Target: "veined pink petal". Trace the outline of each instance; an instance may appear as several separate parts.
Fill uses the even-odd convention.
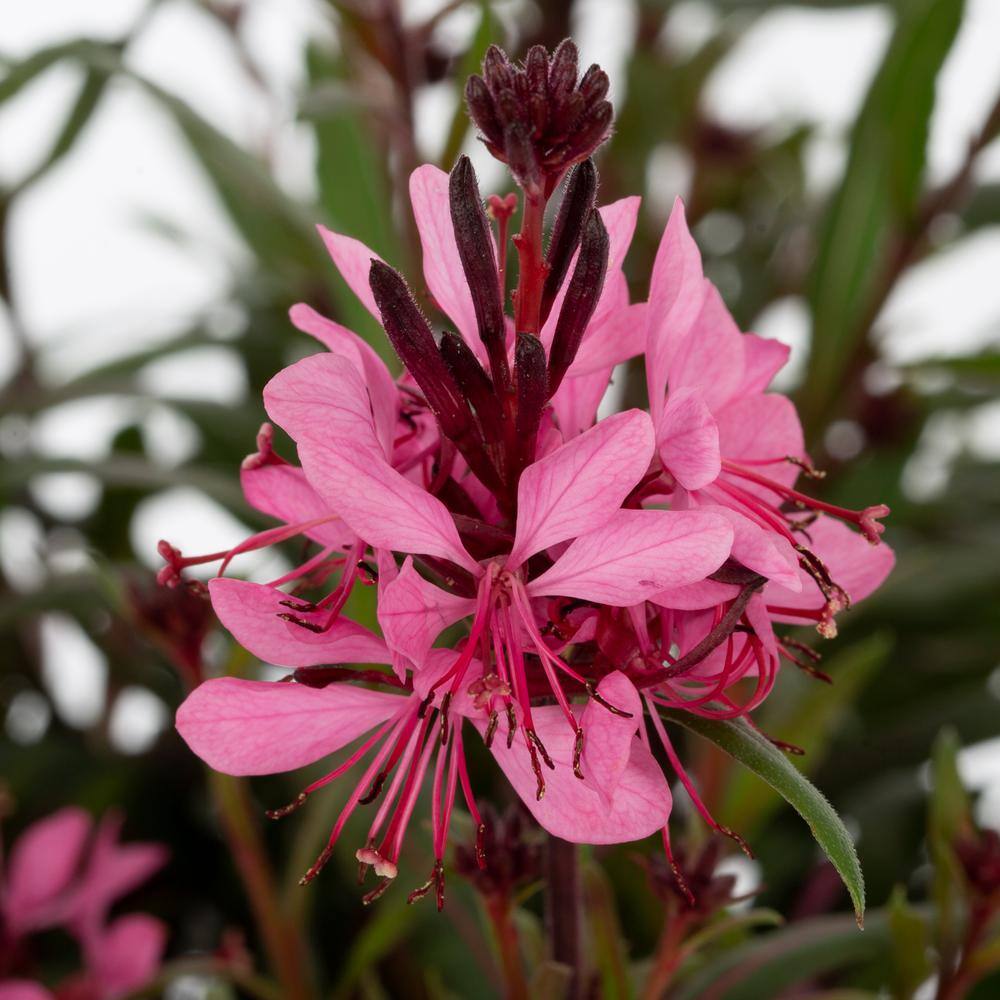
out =
[[[761,337],[748,332],[744,337],[744,353],[745,361],[744,380],[740,390],[740,394],[749,394],[764,391],[770,384],[777,372],[785,365],[790,353],[788,345],[773,339]]]
[[[708,286],[703,276],[700,252],[687,226],[684,205],[678,197],[675,203],[658,248],[652,271],[648,304],[646,337],[648,394],[654,423],[658,423],[666,389],[668,369],[677,347],[690,330],[700,310]]]
[[[210,581],[209,590],[214,610],[222,623],[243,647],[265,662],[281,666],[295,667],[342,663],[387,664],[390,658],[384,641],[362,626],[343,616],[339,617],[326,632],[318,633],[279,618],[279,614],[293,613],[304,621],[324,625],[330,612],[301,612],[280,603],[289,599],[285,593],[269,586],[228,578],[217,578]]]
[[[380,598],[377,617],[387,644],[393,651],[402,653],[418,668],[422,667],[435,640],[448,627],[471,613],[475,607],[475,600],[450,594],[421,577],[414,568],[412,559],[408,556],[396,578],[385,586]]]
[[[733,525],[734,533],[732,557],[747,568],[775,582],[796,591],[801,588],[800,573],[797,556],[791,545],[784,537],[764,528],[737,511],[726,507],[714,505],[703,509],[711,510],[725,517]]]
[[[621,505],[624,499],[647,471],[653,452],[653,431],[648,416],[640,410],[634,409],[607,418],[527,468],[521,478],[518,488],[518,509],[515,542],[506,564],[513,569],[542,549],[600,527]]]
[[[794,405],[786,397],[776,394],[761,394],[736,399],[716,414],[719,430],[721,451],[725,458],[736,463],[770,461],[774,464],[753,469],[785,485],[792,485],[800,471],[796,466],[782,460],[787,456],[802,457],[804,453],[804,440],[801,426]],[[741,488],[773,500],[775,494],[749,481],[740,481]]]
[[[377,441],[367,391],[361,375],[351,363],[334,355],[308,357],[279,373],[269,382],[264,394],[269,415],[297,441],[300,459],[309,482],[358,536],[376,548],[445,557],[477,574],[480,568],[464,549],[448,510],[438,499],[390,467]]]
[[[398,392],[391,374],[385,364],[372,347],[347,328],[321,315],[306,304],[297,304],[291,308],[289,315],[292,322],[297,328],[317,338],[333,353],[351,360],[362,374],[370,395],[378,436],[386,455],[391,458],[393,438],[395,434],[398,406]]]
[[[630,737],[628,763],[620,770],[611,795],[610,809],[590,780],[576,779],[572,769],[574,735],[559,707],[551,706],[532,709],[536,731],[556,766],[554,770],[544,769],[545,793],[540,801],[536,796],[537,783],[522,736],[518,734],[511,749],[506,746],[506,719],[502,720],[491,750],[502,770],[528,809],[543,828],[553,835],[572,842],[597,844],[620,843],[642,839],[667,824],[671,808],[671,794],[661,768],[638,738]],[[486,721],[476,720],[477,727],[484,731]]]
[[[115,1000],[142,987],[151,981],[158,971],[166,945],[167,929],[163,922],[147,914],[137,913],[120,916],[103,929],[88,949],[88,963],[100,985],[102,1000]]]
[[[882,584],[894,566],[895,556],[891,548],[883,542],[873,547],[861,534],[834,518],[821,515],[819,519],[809,527],[806,543],[826,565],[833,580],[844,589],[855,603],[864,599]],[[804,571],[800,569],[801,592],[794,592],[775,583],[770,583],[764,588],[763,595],[768,605],[807,609],[816,609],[822,607],[824,600],[814,580]],[[785,621],[790,619],[776,615],[776,620]]]
[[[294,683],[264,682],[225,677],[205,681],[179,707],[176,719],[177,730],[194,753],[215,770],[234,775],[263,775],[293,770],[314,762],[346,745],[398,712],[407,697],[337,683],[324,688],[312,688]]]
[[[706,579],[700,582],[666,590],[649,599],[654,603],[668,609],[691,611],[713,608],[717,605],[735,598],[739,592],[739,588],[731,584],[724,584],[713,580]]]
[[[613,808],[614,794],[630,760],[635,735],[642,716],[642,703],[635,687],[622,672],[615,671],[603,677],[596,690],[607,702],[632,716],[627,718],[614,714],[592,699],[587,702],[580,720],[584,735],[584,745],[581,766],[585,781],[596,790],[609,813]]]
[[[693,490],[702,488],[715,480],[721,470],[718,427],[711,413],[697,389],[687,388],[670,393],[657,428],[657,447],[665,469],[686,489]]]
[[[372,259],[382,260],[377,254],[360,241],[348,236],[334,232],[321,225],[316,227],[340,274],[356,296],[377,321],[381,324],[381,317],[369,285],[369,272]]]
[[[714,414],[737,395],[744,376],[744,337],[714,285],[709,284],[698,312],[687,336],[679,341],[668,364],[668,380],[671,391],[689,387],[697,388],[708,407]]]
[[[600,529],[578,537],[550,569],[527,585],[530,595],[575,597],[615,606],[631,606],[671,588],[697,582],[716,570],[729,556],[733,539],[733,528],[724,518],[712,513],[697,511],[620,510]]]
[[[273,464],[240,469],[240,478],[245,498],[256,510],[289,524],[307,523],[333,514],[331,509],[309,484],[302,469],[289,464],[279,465]],[[337,519],[326,524],[317,525],[304,532],[306,536],[324,546],[339,548],[352,544],[355,539],[354,534],[341,519]]]
[[[485,357],[485,350],[480,339],[471,295],[459,255],[450,213],[449,192],[449,175],[432,164],[425,164],[412,172],[409,184],[412,207],[422,246],[424,275],[429,291],[443,312],[447,314],[466,341],[481,359]]]
[[[55,905],[78,873],[92,825],[90,815],[80,808],[67,807],[29,826],[14,844],[7,867],[6,884],[0,897],[1,909],[12,934],[18,935],[50,925],[62,917],[61,911]]]

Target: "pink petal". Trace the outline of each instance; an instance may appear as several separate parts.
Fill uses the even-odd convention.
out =
[[[240,469],[241,486],[248,503],[259,511],[288,524],[308,522],[333,515],[333,511],[309,484],[302,469],[296,466],[272,464]],[[324,546],[338,548],[354,543],[355,536],[341,519],[336,519],[326,524],[318,525],[307,530],[306,536]]]
[[[325,625],[329,613],[322,611],[310,613],[301,612],[280,603],[290,599],[284,592],[269,586],[228,578],[217,578],[210,581],[209,590],[214,610],[222,623],[243,647],[265,662],[281,666],[295,667],[343,663],[365,663],[384,664],[389,662],[389,654],[384,642],[362,626],[341,615],[326,632],[318,633],[281,619],[277,615],[291,613],[308,622]]]
[[[54,1000],[53,995],[39,983],[23,980],[11,980],[0,981],[0,1000]]]
[[[894,566],[895,556],[891,548],[883,542],[873,547],[861,534],[834,518],[821,516],[808,530],[803,542],[817,554],[827,567],[833,580],[847,591],[853,603],[863,600],[882,584]],[[800,569],[801,591],[797,593],[775,583],[768,583],[763,592],[767,605],[807,609],[817,609],[823,606],[824,600],[816,584],[810,575]],[[790,620],[782,616],[775,616],[778,621]]]
[[[594,425],[598,408],[610,383],[613,367],[608,367],[577,377],[565,377],[551,403],[559,428],[567,441]]]
[[[297,304],[291,308],[289,315],[292,322],[296,327],[320,340],[333,353],[344,357],[351,361],[363,376],[369,391],[379,439],[387,456],[391,456],[393,438],[395,433],[398,405],[398,392],[392,376],[385,364],[373,349],[356,334],[340,324],[326,318],[304,304]]]
[[[717,424],[699,392],[694,389],[681,389],[670,393],[657,428],[657,445],[664,467],[685,489],[694,490],[702,488],[715,480],[721,471],[721,457],[719,449],[719,434]]]
[[[380,596],[378,611],[378,619],[387,643],[391,649],[402,653],[418,668],[422,667],[429,651],[437,638],[446,628],[473,612],[476,601],[451,594],[425,580],[413,567],[413,560],[408,556],[397,577],[385,587]]]
[[[541,801],[536,798],[536,780],[523,738],[519,733],[510,749],[506,745],[506,720],[502,721],[491,749],[494,757],[515,790],[540,825],[553,835],[572,842],[598,844],[627,842],[641,839],[659,830],[667,823],[671,808],[670,789],[659,766],[638,738],[630,736],[628,763],[618,771],[619,761],[614,761],[608,771],[618,770],[609,805],[589,779],[579,780],[572,771],[574,732],[558,707],[541,707],[532,710],[536,730],[556,766],[554,770],[544,769],[545,792]],[[622,753],[616,738],[607,742],[615,744],[614,754]],[[486,724],[477,719],[476,724],[483,731]]]
[[[61,918],[60,896],[67,891],[78,872],[92,824],[90,816],[82,809],[69,806],[28,827],[14,845],[9,860],[5,887],[2,896],[2,908],[12,934],[21,934],[50,925]]]
[[[740,388],[741,394],[749,394],[764,391],[770,384],[776,374],[786,363],[790,353],[790,348],[782,342],[748,333],[744,335],[744,346],[745,362],[744,381]]]
[[[335,355],[318,355],[304,359],[279,373],[265,386],[264,396],[269,415],[298,443],[299,456],[309,482],[351,529],[373,547],[444,557],[478,574],[478,564],[466,553],[449,512],[437,498],[390,467],[376,438],[367,391],[361,375],[350,363]]]
[[[293,683],[251,681],[230,677],[208,680],[193,691],[177,710],[176,729],[194,753],[215,770],[234,775],[264,775],[293,770],[328,756],[392,716],[407,701],[406,697],[337,683],[324,688],[312,688]]]
[[[599,527],[618,509],[625,498],[646,472],[653,452],[653,431],[648,416],[642,411],[634,409],[608,418],[533,464],[523,473],[518,488],[518,509],[515,542],[507,563],[509,567],[516,567],[542,549]]]
[[[625,718],[611,712],[593,700],[588,700],[581,717],[581,727],[585,734],[581,768],[584,778],[597,792],[608,811],[613,808],[614,794],[630,760],[634,738],[642,716],[642,703],[634,686],[622,672],[615,671],[603,677],[596,690],[606,701],[622,711],[630,713],[631,718]]]
[[[457,246],[450,214],[448,174],[430,163],[415,169],[410,177],[410,197],[423,251],[423,270],[428,289],[442,311],[448,315],[466,341],[481,358],[485,356],[485,350],[480,340],[471,293],[467,284]]]
[[[716,413],[722,454],[725,459],[738,463],[751,463],[752,470],[786,485],[793,483],[798,475],[798,467],[783,460],[788,456],[802,457],[805,453],[803,433],[794,405],[785,397],[775,393],[738,398]],[[773,500],[775,494],[748,481],[740,481],[741,488]],[[757,464],[763,461],[774,463],[764,466]]]
[[[627,302],[621,307],[610,312],[606,318],[593,320],[576,357],[568,372],[568,376],[579,376],[614,366],[642,353],[645,348],[646,303],[628,305]]]
[[[656,604],[668,609],[692,611],[713,608],[717,605],[735,598],[739,592],[739,588],[733,585],[706,579],[699,582],[680,587],[671,588],[653,596],[651,600]]]
[[[708,286],[703,276],[700,253],[687,226],[684,205],[678,197],[675,203],[659,245],[651,276],[647,316],[647,378],[649,399],[654,423],[658,423],[667,384],[668,369],[677,347],[689,331],[699,312]]]
[[[725,305],[717,289],[709,283],[698,312],[687,336],[678,342],[668,367],[668,380],[671,391],[689,387],[697,388],[709,408],[714,414],[738,393],[744,374],[744,337]]]
[[[377,254],[361,242],[351,237],[336,233],[321,225],[317,229],[342,277],[360,301],[381,325],[381,317],[369,285],[369,276],[370,266],[373,259],[382,260]]]
[[[732,557],[748,569],[796,591],[800,589],[798,557],[791,545],[784,537],[759,525],[738,511],[722,506],[704,507],[726,517],[733,526],[734,534]]]
[[[163,922],[147,914],[137,913],[119,917],[106,927],[88,950],[88,962],[101,986],[103,1000],[114,1000],[144,986],[154,978],[160,966],[167,939],[167,928]]]
[[[531,596],[554,596],[575,597],[615,606],[629,606],[650,598],[669,588],[697,582],[716,570],[729,555],[733,539],[733,528],[725,519],[715,514],[699,511],[620,510],[602,528],[577,538],[551,568],[526,586]]]

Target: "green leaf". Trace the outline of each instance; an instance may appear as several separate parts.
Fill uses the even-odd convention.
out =
[[[413,907],[406,905],[405,896],[383,900],[385,905],[371,908],[369,919],[352,933],[352,942],[332,994],[334,998],[350,997],[366,971],[375,968],[378,962],[397,946],[410,930],[416,912]]]
[[[12,64],[0,78],[0,104],[16,96],[20,91],[53,66],[65,60],[74,60],[89,64],[105,61],[110,57],[116,59],[121,50],[121,46],[85,39],[76,39],[41,49],[23,59]]]
[[[663,717],[710,741],[756,774],[782,796],[806,821],[815,839],[839,873],[850,894],[859,926],[863,923],[865,900],[864,880],[852,840],[839,817],[825,797],[790,763],[786,756],[744,720],[717,720],[707,719],[682,711],[670,709],[661,711]]]
[[[769,699],[757,720],[762,730],[802,748],[806,755],[792,759],[802,774],[814,774],[826,759],[832,738],[855,703],[858,695],[886,661],[893,644],[889,634],[879,633],[844,649],[823,666],[834,682],[831,686],[797,672],[783,677],[783,685]],[[756,781],[745,770],[734,770],[722,798],[724,812],[734,826],[750,837],[763,824],[780,804],[780,796],[763,793]]]
[[[623,936],[616,908],[613,888],[606,874],[599,865],[591,861],[583,866],[583,900],[590,933],[589,939],[593,947],[592,960],[601,981],[599,993],[602,997],[628,999],[631,995],[628,973],[628,948]]]
[[[896,7],[897,25],[886,54],[852,131],[850,152],[844,178],[829,207],[821,231],[818,254],[811,277],[810,297],[813,331],[808,373],[802,394],[803,415],[808,426],[816,427],[838,395],[843,377],[864,338],[884,290],[894,241],[904,234],[916,214],[923,179],[929,123],[934,104],[936,78],[958,31],[965,0],[911,0]]]
[[[781,996],[791,987],[842,968],[867,962],[883,962],[890,943],[885,913],[878,911],[870,915],[865,932],[860,935],[849,917],[827,916],[799,921],[762,939],[754,939],[742,946],[712,955],[711,961],[683,979],[671,995],[672,1000],[752,1000]]]
[[[888,903],[888,924],[890,936],[893,973],[893,996],[903,1000],[909,1000],[921,984],[927,980],[932,971],[928,955],[929,945],[928,927],[924,917],[907,902],[905,888],[897,885]]]

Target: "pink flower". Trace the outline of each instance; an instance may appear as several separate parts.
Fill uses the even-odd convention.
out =
[[[483,830],[465,762],[464,731],[475,729],[538,823],[555,836],[582,843],[622,842],[662,831],[668,853],[669,787],[650,750],[656,741],[707,822],[718,828],[696,795],[658,713],[664,705],[713,717],[745,715],[768,697],[782,658],[804,665],[797,645],[775,635],[775,621],[816,621],[827,635],[835,612],[874,589],[891,567],[891,552],[872,548],[831,516],[858,526],[870,542],[878,542],[880,506],[856,514],[812,499],[792,488],[800,470],[812,472],[793,405],[765,389],[787,354],[782,346],[741,332],[703,273],[679,204],[671,218],[654,267],[648,303],[631,304],[622,265],[635,226],[638,198],[596,208],[597,170],[584,158],[569,175],[546,251],[542,242],[546,201],[566,172],[607,131],[566,135],[551,149],[550,118],[518,140],[517,110],[501,95],[536,78],[572,102],[601,107],[600,80],[583,77],[579,98],[567,98],[568,55],[533,52],[524,71],[494,59],[469,101],[495,155],[509,163],[524,192],[513,322],[506,314],[504,288],[511,199],[489,198],[495,233],[466,158],[448,175],[429,165],[415,171],[409,184],[430,296],[457,332],[437,337],[401,276],[355,239],[320,230],[346,282],[383,326],[407,373],[395,383],[367,344],[303,305],[292,309],[292,321],[330,348],[278,372],[263,391],[268,417],[294,440],[300,466],[275,455],[269,424],[242,470],[248,502],[284,523],[224,552],[187,559],[165,542],[163,582],[178,584],[187,565],[219,560],[220,576],[207,587],[217,616],[241,644],[267,662],[295,669],[288,683],[217,678],[198,687],[178,711],[178,730],[209,765],[236,775],[291,771],[356,744],[345,760],[272,815],[283,816],[355,765],[366,765],[306,882],[317,874],[358,807],[379,801],[356,857],[381,878],[368,901],[389,887],[422,785],[430,780],[435,862],[429,882],[410,894],[443,896],[445,846],[458,786],[479,830]],[[221,578],[235,555],[299,536],[313,545],[301,565],[266,586]],[[646,351],[651,413],[635,409],[595,420],[614,365]],[[379,636],[344,617],[344,605],[357,582],[377,584]],[[752,678],[750,698],[738,703],[730,689]],[[463,636],[449,648],[439,645],[459,624]]]
[[[149,879],[166,862],[166,850],[158,844],[118,844],[121,819],[109,814],[95,827],[87,812],[70,806],[34,824],[25,831],[12,848],[0,890],[0,942],[15,971],[22,941],[30,934],[57,926],[64,927],[78,940],[87,970],[72,979],[72,995],[112,1000],[146,984],[156,974],[166,942],[166,929],[160,921],[144,914],[130,914],[107,920],[111,905]],[[0,979],[0,997],[10,1000],[50,995],[41,985],[27,980]],[[71,987],[60,988],[60,996]]]

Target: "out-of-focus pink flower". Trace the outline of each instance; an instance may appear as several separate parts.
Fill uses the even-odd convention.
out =
[[[111,814],[95,825],[87,812],[70,806],[28,827],[11,849],[0,887],[0,948],[10,959],[0,967],[16,966],[21,942],[30,934],[58,926],[66,928],[79,942],[86,969],[56,990],[56,996],[113,1000],[149,982],[159,967],[166,940],[166,929],[161,921],[144,914],[130,914],[107,921],[112,904],[144,883],[167,861],[167,849],[156,843],[118,843],[121,819]],[[0,996],[5,1000],[49,996],[43,986],[25,979],[0,980]]]

